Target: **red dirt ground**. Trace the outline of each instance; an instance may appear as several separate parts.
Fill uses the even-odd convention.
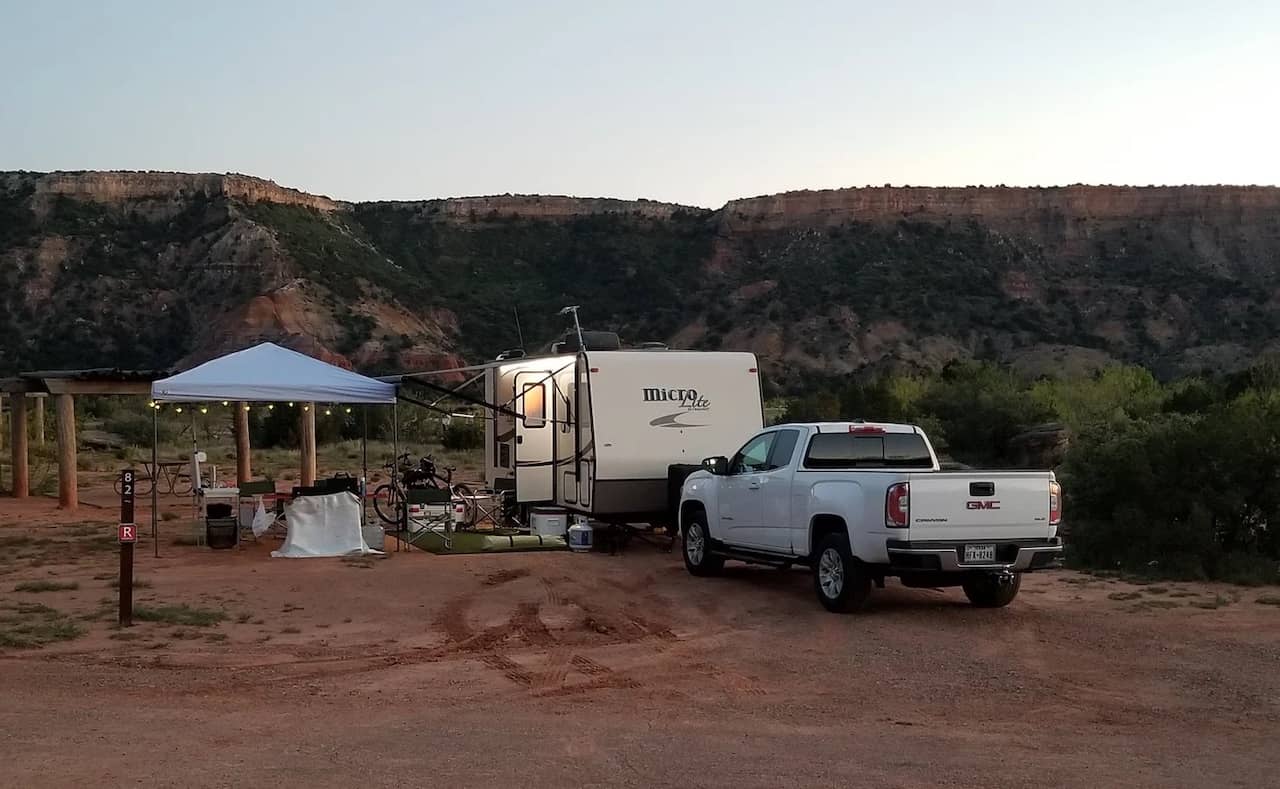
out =
[[[1280,607],[1254,602],[1276,592],[1199,584],[1140,586],[1066,572],[1030,576],[1012,607],[993,611],[970,608],[958,591],[909,590],[890,583],[864,615],[834,616],[819,609],[805,573],[731,566],[723,579],[690,578],[676,556],[635,544],[625,555],[526,554],[442,557],[413,551],[370,560],[271,560],[269,544],[218,552],[171,544],[190,529],[185,520],[162,523],[159,560],[146,540],[138,548],[138,605],[185,604],[227,612],[227,621],[206,628],[146,622],[124,631],[114,628],[110,489],[90,493],[78,514],[60,513],[49,499],[0,500],[0,603],[42,603],[81,620],[85,636],[35,649],[0,649],[0,786],[26,787],[81,785],[227,786],[904,786],[1275,786],[1280,765]],[[79,589],[41,593],[12,591],[19,582],[41,579],[79,583]]]

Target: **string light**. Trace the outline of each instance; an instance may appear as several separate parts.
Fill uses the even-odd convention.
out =
[[[268,404],[267,408],[269,409],[267,410],[274,410],[274,404]]]
[[[226,407],[229,405],[229,401],[225,400],[221,402],[222,406]]]
[[[303,411],[306,412],[310,410],[310,407],[306,405],[305,404],[302,408]]]
[[[247,404],[243,407],[245,412],[251,411],[250,410],[251,407]]]
[[[352,412],[352,408],[350,407],[346,407],[345,410],[346,413],[349,414]]]
[[[148,407],[153,408],[157,407],[157,403],[154,401],[150,401],[149,400]]]
[[[182,413],[182,406],[181,408],[180,406],[175,408],[175,412],[178,413]]]
[[[331,415],[332,411],[328,408],[326,408],[324,414],[327,416]]]
[[[202,406],[199,411],[203,414],[207,414],[208,412],[208,407]]]
[[[291,408],[294,407],[294,403],[293,402],[289,402],[287,406]]]

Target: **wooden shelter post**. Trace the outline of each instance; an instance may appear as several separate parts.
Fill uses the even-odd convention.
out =
[[[59,507],[66,509],[78,509],[78,486],[77,451],[73,395],[68,393],[56,394],[56,433],[59,480]]]
[[[11,488],[14,498],[26,498],[29,494],[28,437],[26,395],[21,392],[13,392],[9,394],[10,413],[10,427],[12,484]]]
[[[35,414],[35,440],[37,445],[42,447],[46,444],[45,421],[45,396],[41,394],[33,397]]]

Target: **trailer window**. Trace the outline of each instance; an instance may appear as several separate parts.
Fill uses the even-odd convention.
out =
[[[830,469],[884,467],[932,468],[933,462],[923,437],[916,433],[890,433],[882,435],[860,435],[848,433],[819,433],[811,439],[804,463],[807,469]]]
[[[545,424],[545,384],[538,383],[536,384],[527,384],[523,387],[521,401],[525,428],[542,428]]]

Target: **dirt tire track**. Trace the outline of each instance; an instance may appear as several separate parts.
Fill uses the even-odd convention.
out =
[[[557,640],[552,634],[539,616],[539,606],[535,603],[520,603],[516,613],[510,621],[510,625],[522,638],[526,643],[533,647],[546,647],[556,644]]]
[[[541,577],[539,580],[544,592],[545,598],[547,603],[554,606],[559,606],[563,605],[567,602],[549,578]]]
[[[543,671],[537,677],[535,685],[537,689],[544,691],[561,687],[565,685],[571,665],[571,659],[573,652],[573,646],[559,644],[547,652]]]
[[[527,688],[532,686],[534,682],[534,677],[522,667],[504,655],[495,653],[482,656],[481,662],[494,670],[502,672],[507,679],[517,684]]]
[[[511,582],[527,576],[531,573],[528,568],[517,568],[508,570],[506,569],[491,573],[482,580],[482,584],[488,587],[497,586]]]

